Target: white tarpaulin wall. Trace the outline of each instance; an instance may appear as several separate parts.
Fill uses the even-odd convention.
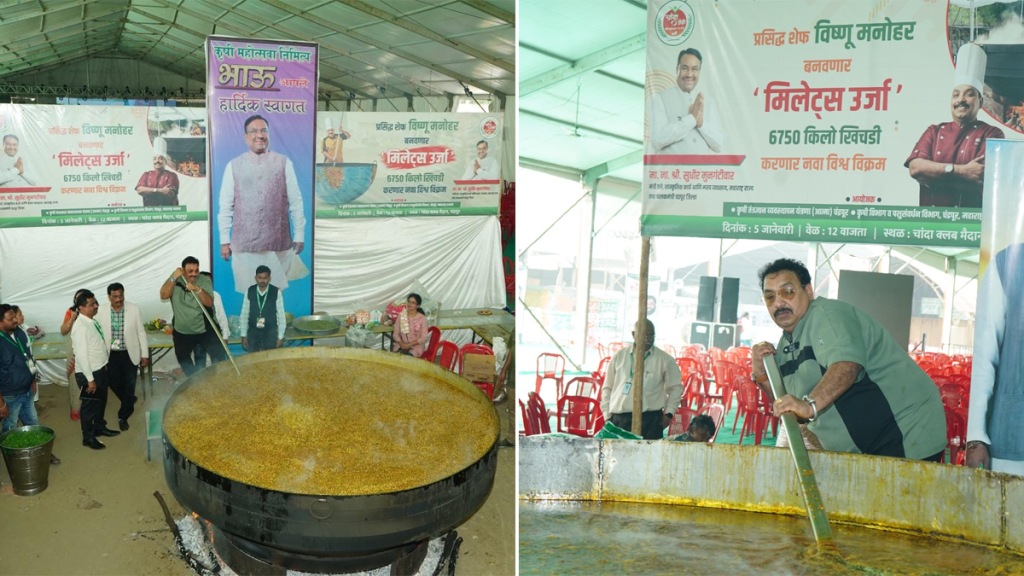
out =
[[[431,298],[442,302],[444,309],[505,306],[504,280],[500,257],[500,231],[496,216],[337,220],[316,222],[314,309],[335,314],[350,313],[361,307],[383,308],[387,303],[404,296],[417,281]],[[106,286],[116,281],[125,285],[126,299],[141,306],[145,318],[171,319],[170,304],[159,301],[159,286],[187,254],[197,256],[206,270],[209,264],[208,223],[195,222],[178,224],[122,225],[0,229],[0,301],[21,305],[28,324],[41,326],[47,333],[59,336],[59,325],[76,289],[85,287],[95,292],[99,302],[106,302]],[[169,353],[156,370],[171,369],[177,364]],[[52,378],[58,377],[63,361],[46,372]],[[469,335],[445,334],[447,339],[466,340]],[[238,315],[239,310],[227,310],[228,317]]]
[[[326,220],[317,222],[314,242],[317,265],[314,310],[334,314],[351,312],[361,307],[373,306],[403,298],[418,281],[430,299],[441,301],[443,309],[479,307],[505,307],[505,287],[501,260],[500,231],[498,219],[492,216],[454,217]]]

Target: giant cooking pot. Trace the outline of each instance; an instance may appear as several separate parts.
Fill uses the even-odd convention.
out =
[[[367,570],[387,565],[411,553],[424,542],[459,526],[481,507],[491,491],[497,462],[498,418],[490,401],[467,381],[431,363],[404,355],[353,348],[310,347],[277,349],[236,358],[241,378],[226,361],[191,376],[169,399],[163,419],[164,469],[168,486],[182,505],[209,521],[238,548],[259,561],[294,570],[327,573]],[[420,453],[441,447],[441,457],[425,464],[426,478],[406,473]],[[282,453],[280,442],[293,435],[300,445]],[[387,414],[395,407],[414,413],[389,421]],[[300,468],[271,469],[263,478],[255,475],[283,462]],[[336,425],[359,426],[340,432]],[[370,424],[352,424],[364,416]]]

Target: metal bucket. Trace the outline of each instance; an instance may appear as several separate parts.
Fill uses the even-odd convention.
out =
[[[53,437],[49,441],[42,445],[26,448],[12,448],[0,447],[8,471],[12,479],[13,492],[18,495],[26,496],[38,494],[45,490],[48,485],[48,475],[52,450],[55,434],[52,429],[44,426],[34,425],[15,428],[0,436],[0,445],[9,435],[19,432],[41,431],[50,433]]]

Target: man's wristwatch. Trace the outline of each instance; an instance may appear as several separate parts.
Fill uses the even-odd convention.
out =
[[[979,446],[987,446],[987,444],[981,441],[971,441],[966,443],[965,448],[966,449],[971,449],[975,448]]]
[[[947,174],[953,174],[954,170],[954,165],[952,164],[948,164],[944,166],[944,173]]]

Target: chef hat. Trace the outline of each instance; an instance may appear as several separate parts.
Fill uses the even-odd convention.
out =
[[[964,85],[969,85],[975,88],[982,95],[987,59],[987,55],[981,46],[971,43],[964,43],[957,52],[955,73],[954,74],[953,87]]]
[[[337,129],[333,122],[329,117],[325,116],[323,118],[323,128],[326,130],[332,130]]]
[[[168,159],[167,152],[167,144],[166,140],[162,137],[158,136],[153,139],[153,150],[154,148],[153,156],[161,156]]]

